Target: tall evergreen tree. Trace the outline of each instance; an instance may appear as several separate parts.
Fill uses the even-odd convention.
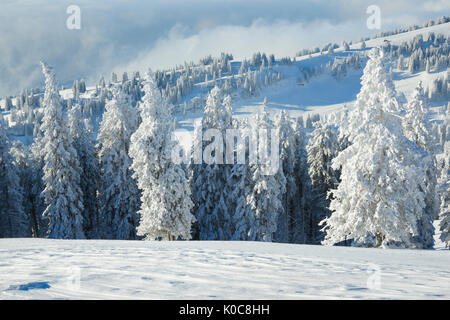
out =
[[[298,201],[297,196],[297,182],[295,178],[296,153],[295,155],[296,144],[294,130],[291,123],[291,120],[287,113],[283,110],[279,114],[274,124],[274,128],[278,131],[278,136],[280,140],[279,155],[283,173],[286,179],[286,192],[283,193],[282,197],[283,211],[278,215],[277,230],[274,236],[274,240],[278,242],[290,242],[291,228],[291,220],[295,210],[295,202]]]
[[[80,186],[80,175],[81,169],[78,160],[78,155],[72,145],[72,139],[62,111],[61,99],[58,92],[58,88],[53,71],[47,64],[41,63],[46,85],[43,106],[43,114],[44,112],[42,127],[44,134],[42,142],[44,155],[43,180],[45,187],[42,193],[46,204],[46,208],[43,214],[49,219],[49,224],[46,235],[50,238],[78,239],[85,238],[83,230],[83,220],[82,213],[84,209],[83,204],[83,196]]]
[[[81,106],[75,103],[69,111],[68,122],[70,133],[72,137],[74,147],[77,153],[81,169],[80,182],[80,187],[83,194],[83,203],[84,207],[83,214],[83,228],[85,233],[88,238],[98,238],[98,226],[99,224],[97,202],[98,203],[97,195],[99,175],[99,167],[96,154],[95,146],[92,137],[92,132],[86,118],[84,119]]]
[[[445,243],[447,247],[450,247],[450,142],[447,142],[444,149],[444,165],[442,169],[441,180],[440,178],[441,186],[441,195],[440,218],[441,220],[439,225],[441,233],[440,239]]]
[[[314,240],[323,240],[323,234],[318,230],[320,221],[330,216],[331,212],[329,211],[330,199],[328,196],[330,191],[338,186],[339,175],[339,171],[332,168],[332,160],[337,156],[339,149],[338,131],[337,127],[322,121],[314,123],[315,128],[307,147],[309,168],[308,172],[311,180],[313,200],[311,206],[313,210],[312,215],[314,230]]]
[[[247,204],[251,210],[249,217],[249,222],[250,228],[248,232],[248,240],[255,241],[264,241],[271,242],[277,229],[278,217],[284,214],[284,210],[282,201],[283,195],[286,191],[286,179],[283,172],[282,163],[280,163],[278,170],[272,174],[267,171],[267,164],[264,157],[257,163],[250,164],[252,187],[247,197]],[[268,134],[274,128],[272,122],[268,117],[264,106],[256,115],[253,123],[252,132],[258,133],[258,151],[262,148],[268,148],[268,152],[276,152],[267,146],[261,145],[267,142],[270,146],[269,140],[265,139],[261,136],[261,129],[266,130]]]
[[[332,212],[331,216],[323,221],[327,233],[323,244],[333,244],[352,238],[355,244],[367,246],[386,246],[394,244],[407,247],[416,246],[411,240],[412,236],[418,235],[418,223],[422,218],[425,206],[425,195],[423,191],[423,182],[425,178],[425,171],[417,162],[417,156],[408,145],[408,141],[400,130],[399,108],[394,87],[385,66],[382,52],[378,49],[373,49],[364,71],[361,90],[358,95],[354,110],[350,113],[350,123],[347,129],[351,129],[349,137],[351,145],[340,153],[333,161],[332,165],[334,169],[342,168],[341,181],[337,189],[333,191],[333,198],[330,205]]]
[[[235,204],[232,218],[233,230],[232,240],[249,240],[250,220],[252,213],[251,209],[247,203],[247,198],[250,193],[250,191],[254,186],[254,182],[251,175],[248,164],[240,164],[238,163],[233,166],[230,173],[230,181],[234,187],[230,195],[234,198]]]
[[[427,117],[427,112],[425,104],[425,95],[420,81],[413,94],[412,99],[405,105],[406,113],[403,119],[403,131],[406,137],[417,145],[422,151],[419,156],[421,165],[426,171],[426,175],[424,183],[425,190],[423,190],[426,195],[425,202],[426,204],[425,211],[419,222],[419,234],[414,239],[419,247],[426,248],[432,248],[434,243],[433,238],[434,232],[433,221],[438,218],[439,210],[439,200],[437,190],[437,174],[436,161],[434,152],[436,148],[436,140],[432,131],[431,124]]]
[[[226,183],[231,169],[231,165],[224,165],[224,159],[223,154],[215,154],[211,157],[214,163],[209,163],[195,164],[194,175],[194,200],[196,204],[196,218],[198,223],[199,233],[200,240],[229,240],[232,236],[232,220],[230,210],[228,207]],[[232,128],[232,118],[231,105],[228,103],[224,103],[224,98],[221,89],[216,86],[212,89],[207,98],[202,123],[202,135],[209,129],[216,129],[221,136],[223,140],[227,128]],[[206,155],[208,144],[204,142],[202,149]],[[213,145],[223,143],[223,141],[212,141]],[[223,144],[218,146],[223,148]]]
[[[249,130],[250,128],[248,119],[243,119],[240,121],[235,121],[234,124],[235,128],[239,130],[241,143],[235,145],[235,150],[238,154],[241,153],[245,155],[244,163],[238,161],[232,166],[227,184],[229,194],[228,195],[232,203],[231,205],[233,233],[232,240],[248,240],[250,235],[249,235],[252,212],[251,208],[247,202],[247,198],[254,186],[254,182],[252,178],[252,171],[249,164],[250,145],[246,144],[246,139],[249,139]]]
[[[47,235],[48,221],[48,217],[44,216],[43,213],[46,207],[42,193],[44,189],[43,173],[44,161],[45,156],[42,132],[40,122],[35,122],[35,129],[33,133],[33,142],[29,149],[27,160],[27,165],[29,169],[29,184],[28,189],[25,195],[27,199],[25,201],[29,204],[28,211],[29,209],[28,215],[30,216],[32,224],[33,236],[38,237],[44,237]]]
[[[410,140],[416,143],[418,147],[429,152],[432,151],[436,143],[433,138],[431,130],[431,124],[427,117],[426,100],[421,82],[420,81],[415,89],[411,99],[405,106],[406,112],[402,122],[405,136]]]
[[[447,247],[450,247],[450,139],[444,143],[444,147],[443,164],[441,168],[441,172],[439,181],[441,202],[440,209],[440,225],[439,225],[441,233],[440,239],[445,243]],[[450,104],[447,108],[446,117],[443,125],[450,130]]]
[[[294,131],[295,131],[294,139],[295,143],[295,190],[289,190],[287,191],[296,193],[294,204],[294,211],[293,211],[290,224],[291,242],[298,243],[311,243],[313,238],[312,209],[310,205],[312,197],[311,190],[311,182],[308,173],[306,134],[303,125],[303,118],[299,117],[295,123]]]
[[[22,189],[22,205],[24,214],[27,218],[28,222],[27,224],[28,236],[36,236],[34,223],[30,214],[30,208],[31,206],[28,200],[28,195],[30,192],[31,185],[30,180],[30,174],[31,172],[29,164],[29,149],[20,141],[13,141],[10,145],[10,153],[14,160],[16,166],[19,179],[19,184]]]
[[[120,91],[115,91],[113,99],[106,104],[106,109],[101,122],[98,134],[98,154],[100,165],[100,174],[99,197],[100,206],[99,221],[100,228],[99,233],[102,238],[113,239],[135,239],[138,220],[137,210],[139,209],[139,192],[136,182],[132,177],[131,167],[132,161],[129,156],[130,138],[137,127],[137,113],[134,107],[130,104],[127,95]]]
[[[157,238],[165,238],[173,240],[179,237],[183,239],[191,239],[191,226],[195,219],[191,212],[193,205],[190,197],[191,193],[186,174],[180,164],[176,164],[172,158],[172,152],[176,147],[177,142],[172,140],[173,131],[169,104],[165,101],[157,87],[152,73],[146,74],[145,95],[140,105],[140,112],[142,121],[138,129],[131,137],[130,155],[133,160],[132,167],[134,175],[138,182],[138,186],[142,191],[140,215],[140,223],[138,227],[138,234],[144,236],[149,240]]]
[[[10,97],[6,97],[5,100],[5,109],[6,111],[10,111],[13,107],[13,105]]]
[[[25,237],[30,236],[30,227],[29,220],[23,207],[23,190],[20,184],[20,176],[19,169],[15,160],[11,153],[11,145],[6,132],[2,119],[0,117],[0,184],[1,188],[0,197],[0,238]]]

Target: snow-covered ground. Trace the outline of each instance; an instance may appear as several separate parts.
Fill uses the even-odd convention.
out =
[[[337,299],[450,299],[450,255],[448,250],[390,250],[248,242],[196,242],[96,241],[33,239],[2,239],[0,243],[0,299]]]

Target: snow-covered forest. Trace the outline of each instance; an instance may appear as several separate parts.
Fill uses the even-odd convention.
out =
[[[57,81],[57,71],[45,62],[41,63],[45,87],[24,89],[19,95],[5,97],[0,103],[0,238],[21,238],[153,240],[233,240],[368,247],[433,249],[437,240],[450,247],[450,105],[449,100],[450,18],[444,17],[420,26],[380,34],[373,38],[299,51],[295,57],[276,57],[272,54],[256,52],[250,59],[235,60],[232,54],[224,53],[219,57],[208,56],[196,63],[188,62],[168,70],[150,70],[100,77],[98,83],[88,84],[82,79],[74,80],[72,88],[64,88]],[[279,138],[279,167],[276,173],[267,175],[259,163],[226,163],[224,156],[213,163],[174,163],[171,151],[180,147],[190,149],[182,135],[202,134],[208,129],[215,129],[222,134],[231,129],[252,131],[274,130]],[[214,141],[211,137],[199,144],[205,151]],[[250,155],[249,145],[244,145],[243,155]],[[318,103],[313,96],[324,99]]]

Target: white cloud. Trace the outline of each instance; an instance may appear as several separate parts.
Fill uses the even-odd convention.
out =
[[[441,12],[446,10],[450,10],[450,2],[447,0],[436,0],[432,1],[424,1],[422,4],[423,10],[431,12]]]
[[[355,39],[361,35],[356,23],[344,23],[333,25],[327,22],[319,22],[306,25],[302,23],[291,23],[287,21],[277,21],[270,24],[262,19],[256,19],[249,27],[227,25],[203,30],[194,35],[186,35],[186,28],[179,25],[172,28],[168,36],[158,40],[153,47],[142,51],[131,61],[116,68],[117,71],[144,71],[148,68],[168,68],[186,61],[195,61],[209,54],[218,55],[222,52],[232,53],[235,58],[250,58],[252,54],[258,51],[273,54],[278,57],[287,56],[292,56],[300,49],[323,45],[329,42]]]

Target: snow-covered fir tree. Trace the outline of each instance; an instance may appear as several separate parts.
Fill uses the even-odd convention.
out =
[[[11,145],[10,151],[15,160],[19,172],[20,184],[23,189],[23,209],[29,221],[29,234],[33,237],[40,237],[40,227],[44,224],[42,221],[42,213],[45,208],[43,205],[42,199],[40,196],[40,191],[35,193],[35,192],[42,184],[40,174],[38,181],[35,182],[33,178],[35,165],[30,147],[25,146],[21,141],[14,141]],[[41,213],[36,214],[34,207],[36,199],[38,199],[40,204],[42,204],[39,211]]]
[[[283,211],[278,215],[277,230],[274,236],[274,240],[278,242],[291,242],[291,231],[292,219],[296,206],[295,202],[298,201],[297,196],[297,186],[295,166],[296,166],[296,145],[294,129],[290,118],[284,110],[279,113],[274,124],[274,129],[278,131],[278,136],[280,140],[279,155],[283,173],[286,179],[286,192],[283,194],[282,199]]]
[[[352,239],[355,245],[380,246],[397,245],[407,247],[415,247],[411,237],[419,234],[418,223],[424,213],[426,195],[423,191],[426,174],[418,162],[416,154],[408,146],[408,141],[403,135],[399,118],[399,107],[392,81],[386,68],[382,51],[374,48],[369,55],[370,59],[365,67],[362,79],[362,87],[353,110],[350,114],[350,122],[347,129],[351,129],[349,137],[351,145],[340,153],[331,163],[334,170],[341,168],[341,181],[337,189],[333,190],[333,198],[330,204],[331,216],[322,221],[327,234],[323,243],[329,245]]]
[[[20,183],[20,174],[18,166],[11,152],[11,144],[9,140],[1,117],[0,118],[0,204],[0,238],[27,237],[31,234],[29,219],[23,207],[23,189]]]
[[[439,200],[437,190],[437,173],[436,162],[434,152],[436,148],[436,142],[432,131],[431,124],[427,117],[427,112],[425,104],[425,96],[421,82],[419,82],[410,101],[405,105],[406,113],[403,119],[403,131],[406,137],[417,145],[422,151],[419,156],[421,165],[426,171],[426,178],[424,183],[426,198],[425,200],[426,204],[425,211],[419,223],[419,235],[414,238],[419,247],[428,248],[432,248],[434,231],[433,225],[433,221],[438,218],[439,208]]]
[[[366,42],[363,40],[361,43],[360,48],[361,50],[365,50],[367,46],[366,47]]]
[[[136,182],[132,177],[131,165],[132,161],[129,155],[130,139],[131,136],[137,128],[138,120],[136,109],[132,107],[126,94],[119,90],[115,90],[113,98],[106,105],[106,109],[101,122],[98,134],[98,154],[100,166],[99,205],[99,233],[102,238],[111,239],[136,239],[136,228],[138,224],[138,217],[137,213],[140,203],[139,199],[140,195]]]
[[[348,43],[344,41],[343,42],[342,46],[344,51],[350,51],[350,47]]]
[[[283,201],[282,203],[283,195],[286,191],[286,179],[283,172],[281,161],[276,172],[268,174],[267,167],[268,163],[259,157],[258,163],[250,163],[252,187],[247,197],[247,204],[251,210],[249,217],[249,222],[250,228],[248,232],[248,240],[255,241],[264,241],[271,242],[277,229],[278,217],[284,214]],[[262,137],[260,129],[267,130],[266,134],[270,134],[270,130],[274,128],[272,121],[269,118],[264,106],[255,116],[252,126],[252,132],[258,133],[258,151],[262,148],[268,148],[268,153],[275,152],[269,148],[271,144],[268,139]],[[269,146],[262,146],[265,142]]]
[[[75,80],[72,87],[73,97],[73,99],[78,101],[80,98],[80,91],[79,84],[78,80]]]
[[[194,165],[194,187],[193,195],[196,206],[195,215],[198,223],[199,235],[200,240],[229,240],[232,236],[231,213],[229,208],[227,198],[231,194],[227,192],[226,183],[232,166],[224,164],[223,154],[210,154],[213,163],[206,163],[204,158],[203,163]],[[220,88],[216,86],[212,89],[207,98],[201,128],[203,134],[209,129],[216,129],[224,138],[226,129],[233,128],[232,123],[232,113],[230,103],[224,103],[223,93]],[[203,141],[204,156],[210,148],[206,147],[211,144]],[[221,143],[221,141],[213,140],[212,144]],[[216,139],[216,137],[209,137],[211,139]],[[208,136],[202,139],[207,140]],[[196,139],[200,139],[197,134]]]
[[[445,112],[445,116],[444,120],[442,124],[438,126],[439,151],[440,150],[444,151],[445,142],[450,141],[450,103],[449,101],[445,111],[443,110]]]
[[[431,130],[431,124],[427,117],[426,100],[421,82],[420,81],[415,89],[411,99],[405,106],[406,112],[402,122],[405,136],[410,140],[416,143],[418,147],[424,150],[431,151],[436,142],[434,141]]]
[[[228,185],[231,191],[230,195],[230,199],[233,199],[232,223],[233,227],[233,231],[232,240],[248,240],[250,227],[251,208],[247,204],[247,197],[254,185],[252,178],[248,160],[249,158],[249,149],[244,141],[242,143],[236,146],[236,152],[243,152],[245,156],[245,163],[235,163],[230,170],[230,175],[228,181]],[[242,132],[249,129],[249,124],[246,118],[240,122],[236,124],[236,128],[242,130]]]
[[[43,175],[44,159],[45,154],[44,151],[43,138],[39,123],[36,123],[33,135],[34,140],[27,154],[27,166],[29,169],[29,185],[27,188],[25,195],[28,206],[28,215],[32,222],[32,228],[33,236],[38,237],[45,237],[47,233],[48,224],[48,218],[42,214],[46,207],[42,193],[44,189]]]
[[[58,92],[58,88],[53,70],[46,63],[41,63],[43,72],[45,77],[45,92],[43,104],[43,110],[42,129],[44,134],[42,140],[44,159],[43,175],[44,189],[42,192],[45,202],[46,208],[43,214],[48,220],[47,236],[50,238],[79,239],[85,238],[83,227],[83,194],[80,188],[80,175],[81,171],[76,150],[72,147],[72,141],[68,126],[64,117],[61,102],[61,98]]]
[[[297,194],[294,197],[294,205],[291,220],[290,234],[291,242],[298,243],[313,243],[313,229],[318,227],[312,225],[312,211],[310,205],[312,197],[311,188],[311,182],[308,174],[307,151],[307,135],[304,126],[302,117],[298,117],[294,125],[295,165],[295,183],[294,190],[287,190],[287,192]]]
[[[440,200],[440,213],[439,217],[440,221],[439,227],[441,232],[440,240],[444,242],[447,247],[450,247],[450,139],[445,141],[443,151],[444,149],[442,160],[442,167],[440,167],[441,174],[439,180]],[[450,108],[448,105],[447,108],[446,117],[443,126],[450,129]]]
[[[13,107],[13,105],[10,97],[9,96],[5,98],[5,109],[6,111],[10,111]]]
[[[338,129],[335,125],[329,124],[324,121],[319,121],[314,124],[315,128],[310,139],[307,147],[309,168],[308,171],[311,181],[312,191],[312,200],[310,206],[314,212],[311,213],[314,227],[316,225],[314,238],[318,240],[323,240],[323,234],[318,232],[318,226],[319,222],[328,217],[331,213],[329,209],[330,200],[328,196],[330,191],[338,186],[339,172],[332,168],[332,160],[337,156],[339,149]]]
[[[440,240],[444,242],[447,247],[450,247],[450,142],[447,142],[444,149],[444,165],[442,169],[441,180],[440,178],[441,185],[441,195],[440,218],[440,223],[439,227],[441,232]]]
[[[94,142],[92,138],[92,130],[87,119],[84,119],[81,106],[78,104],[74,104],[68,113],[68,122],[70,133],[72,137],[74,147],[77,152],[81,169],[80,182],[80,187],[83,193],[83,203],[84,207],[83,214],[83,227],[85,234],[88,238],[99,238],[97,227],[99,226],[98,213],[98,202],[97,195],[99,175],[99,167]]]
[[[138,228],[138,235],[144,236],[148,240],[153,240],[159,238],[174,240],[178,238],[191,240],[191,227],[195,219],[191,212],[193,205],[191,198],[191,193],[186,174],[180,164],[176,164],[172,158],[172,152],[177,142],[172,140],[173,128],[170,107],[161,94],[155,83],[153,75],[150,71],[146,76],[146,82],[144,88],[145,94],[140,105],[140,113],[142,121],[138,129],[131,137],[131,143],[129,153],[133,161],[131,166],[134,171],[134,175],[142,192],[140,213],[140,222]]]

